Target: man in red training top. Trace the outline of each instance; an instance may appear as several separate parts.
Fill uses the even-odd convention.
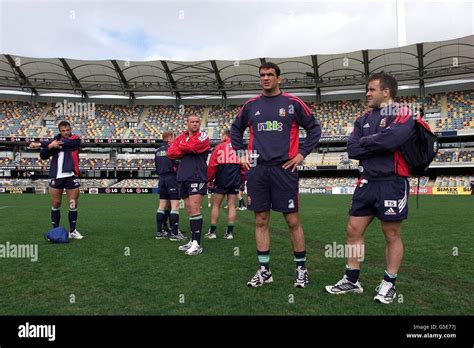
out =
[[[214,148],[209,162],[208,177],[208,186],[212,189],[213,193],[211,216],[211,223],[209,232],[204,236],[209,239],[216,239],[216,230],[219,214],[219,210],[223,200],[227,195],[228,213],[228,224],[226,232],[224,236],[225,239],[233,239],[233,232],[236,215],[235,201],[242,181],[243,171],[241,163],[239,158],[232,147],[230,137],[230,130],[226,129],[221,137],[221,143]]]
[[[187,130],[176,138],[171,144],[167,151],[168,159],[175,160],[181,159],[177,172],[177,179],[180,198],[184,200],[186,210],[189,216],[192,235],[191,240],[186,244],[179,247],[179,250],[184,251],[186,255],[198,255],[202,253],[203,249],[200,244],[203,221],[200,210],[203,195],[207,195],[207,172],[208,168],[206,162],[210,145],[209,137],[206,133],[200,132],[201,118],[196,115],[190,115],[187,119]]]

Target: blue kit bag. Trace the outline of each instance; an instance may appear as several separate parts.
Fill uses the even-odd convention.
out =
[[[68,233],[66,229],[63,227],[58,227],[52,229],[46,233],[44,235],[47,240],[53,243],[69,243]]]

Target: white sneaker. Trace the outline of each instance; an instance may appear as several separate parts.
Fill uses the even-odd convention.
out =
[[[305,288],[309,283],[308,273],[306,268],[301,266],[298,266],[296,269],[295,276],[294,287],[301,288]]]
[[[69,238],[71,239],[75,239],[79,240],[84,238],[84,236],[79,233],[79,230],[78,232],[75,228],[75,230],[69,233]]]
[[[257,271],[255,275],[247,282],[247,286],[250,287],[259,287],[266,283],[272,283],[273,279],[272,274],[270,270],[266,270],[265,268],[261,266]]]
[[[233,239],[233,233],[228,233],[226,232],[224,236],[224,239],[231,240]]]
[[[192,242],[191,247],[184,253],[187,255],[198,255],[202,253],[203,252],[203,248],[199,245],[197,241],[196,240]]]
[[[209,230],[204,236],[205,239],[216,239],[217,237],[215,232],[213,233],[209,228]]]
[[[326,291],[331,294],[336,294],[357,293],[363,293],[363,289],[359,281],[355,283],[353,283],[348,280],[346,275],[344,274],[343,278],[333,285],[329,285],[325,287]]]
[[[190,248],[192,244],[192,240],[190,240],[187,244],[179,246],[178,249],[181,251],[186,251]]]
[[[392,303],[396,296],[396,291],[395,286],[393,283],[382,280],[381,284],[374,290],[378,293],[374,296],[374,301],[386,304],[388,304]]]

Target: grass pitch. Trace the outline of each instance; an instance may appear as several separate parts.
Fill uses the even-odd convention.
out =
[[[238,212],[234,240],[224,240],[225,212],[222,208],[217,240],[203,240],[204,253],[190,258],[176,249],[183,243],[154,239],[157,195],[81,195],[79,203],[78,229],[86,238],[63,245],[53,245],[44,240],[43,235],[50,227],[50,204],[48,195],[0,195],[0,244],[38,244],[38,262],[32,262],[28,259],[1,258],[0,315],[345,315],[473,315],[474,301],[471,293],[474,286],[474,270],[473,197],[420,196],[420,209],[415,208],[414,196],[411,200],[409,218],[403,225],[405,255],[397,283],[398,300],[389,306],[372,302],[374,288],[379,284],[385,268],[384,253],[385,244],[379,222],[375,219],[366,233],[365,259],[362,265],[361,278],[364,293],[335,296],[324,293],[324,286],[335,282],[343,276],[346,259],[325,257],[325,245],[335,243],[344,244],[348,207],[352,196],[301,195],[301,216],[307,244],[307,266],[310,273],[310,285],[305,289],[294,289],[294,263],[288,230],[281,214],[272,213],[270,225],[271,235],[271,266],[275,282],[256,289],[246,287],[246,282],[257,270],[253,212]],[[187,214],[181,209],[181,228],[190,236]],[[204,232],[208,230],[210,208],[203,208]],[[61,224],[68,228],[66,202],[63,203]]]

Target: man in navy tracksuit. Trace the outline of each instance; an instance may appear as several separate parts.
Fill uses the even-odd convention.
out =
[[[169,213],[170,224],[172,229],[170,239],[172,241],[180,241],[186,239],[179,230],[179,197],[177,177],[177,172],[178,162],[175,160],[170,160],[167,155],[170,144],[174,139],[174,134],[168,131],[163,133],[163,145],[156,150],[155,157],[155,163],[156,171],[159,176],[159,182],[158,191],[160,196],[159,207],[156,214],[157,227],[156,238],[161,239],[165,238],[168,236],[167,232],[163,230],[163,225],[167,218],[165,211],[170,204],[171,210]]]
[[[76,229],[77,218],[78,214],[77,209],[80,183],[79,178],[79,151],[81,144],[80,138],[76,135],[72,135],[70,124],[66,121],[62,121],[57,125],[60,132],[52,141],[34,142],[28,146],[32,149],[41,148],[40,155],[41,159],[45,160],[51,158],[49,175],[50,179],[49,188],[52,203],[51,218],[53,227],[58,227],[60,222],[60,208],[64,189],[66,190],[69,206],[69,214],[68,214],[70,229],[69,238],[76,239],[82,239],[83,237]]]
[[[212,189],[213,194],[211,214],[211,223],[209,231],[205,236],[208,239],[215,239],[220,206],[227,195],[228,215],[228,224],[226,232],[224,236],[225,239],[233,239],[233,233],[236,216],[236,212],[235,201],[241,184],[244,171],[239,158],[232,147],[230,136],[230,130],[226,129],[223,133],[221,137],[222,142],[215,147],[210,158],[208,168],[208,187]]]
[[[200,210],[203,196],[207,194],[207,163],[208,152],[210,148],[210,141],[208,135],[200,131],[201,118],[196,115],[190,115],[187,119],[187,131],[177,137],[170,146],[167,152],[169,159],[174,160],[181,159],[177,174],[177,178],[180,197],[184,200],[186,209],[189,216],[192,235],[192,239],[186,244],[179,247],[178,249],[185,252],[186,255],[199,255],[204,250],[200,245],[201,233],[203,222]]]
[[[374,301],[389,304],[396,298],[395,283],[398,271],[403,257],[403,244],[401,238],[401,222],[408,217],[408,206],[409,186],[407,178],[410,174],[409,167],[398,148],[412,136],[415,131],[413,118],[409,109],[392,102],[396,95],[398,85],[394,77],[382,72],[371,76],[368,83],[367,94],[370,111],[356,120],[354,125],[354,129],[348,140],[347,149],[350,158],[359,160],[361,176],[356,187],[349,212],[349,220],[347,228],[347,243],[354,251],[358,250],[360,255],[349,255],[345,274],[341,280],[334,285],[326,286],[328,293],[339,294],[351,292],[362,293],[363,290],[359,281],[360,262],[363,258],[364,231],[376,216],[381,222],[381,226],[386,240],[386,268],[383,281],[376,289]]]
[[[306,258],[304,235],[300,222],[298,211],[299,205],[298,182],[299,177],[296,168],[313,149],[321,136],[321,128],[309,107],[296,96],[280,91],[279,86],[281,82],[280,69],[276,64],[268,62],[261,65],[259,69],[260,83],[263,89],[262,94],[247,101],[240,111],[232,125],[231,130],[232,146],[240,153],[244,152],[243,136],[245,129],[249,127],[250,135],[248,147],[250,159],[244,159],[248,166],[253,165],[247,173],[247,208],[255,212],[257,252],[260,268],[247,285],[254,288],[273,281],[269,265],[270,253],[270,242],[269,227],[270,209],[283,213],[290,230],[296,264],[296,272],[295,287],[305,287],[308,283],[308,275],[305,264]],[[303,144],[299,144],[299,126],[306,130],[307,136]]]

